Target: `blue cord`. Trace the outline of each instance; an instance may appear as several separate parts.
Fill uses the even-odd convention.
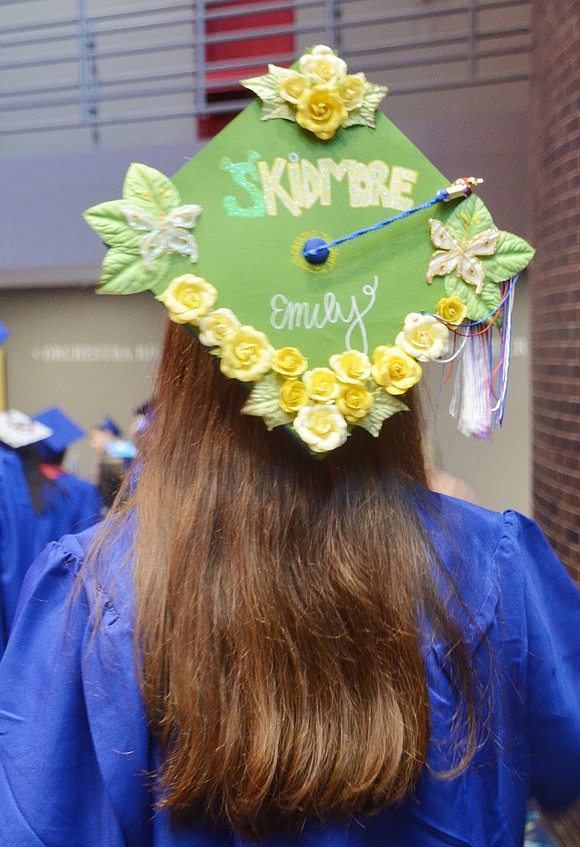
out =
[[[315,239],[311,239],[305,246],[303,250],[303,256],[308,260],[316,262],[320,262],[320,257],[322,254],[326,258],[330,249],[348,241],[353,240],[367,233],[379,230],[390,224],[408,217],[416,212],[429,208],[440,202],[445,202],[451,198],[447,189],[440,189],[434,197],[424,203],[371,226],[351,233],[345,236],[329,242],[317,239],[316,244],[310,243],[315,241]]]

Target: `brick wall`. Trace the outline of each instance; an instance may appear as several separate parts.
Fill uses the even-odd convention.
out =
[[[580,582],[580,199],[580,3],[576,0],[532,0],[532,145],[531,184],[534,245],[538,251],[530,270],[533,422],[533,492],[535,516],[575,579]]]

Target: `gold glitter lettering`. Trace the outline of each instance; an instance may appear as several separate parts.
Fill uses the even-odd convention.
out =
[[[368,167],[354,160],[347,160],[348,180],[349,195],[351,207],[355,208],[366,207],[371,205],[373,189],[373,182]]]
[[[288,180],[293,203],[298,207],[304,207],[303,186],[301,176],[301,171],[299,163],[289,162],[287,165]]]
[[[413,187],[417,180],[418,176],[418,172],[414,170],[398,166],[393,166],[391,174],[390,187],[390,208],[402,211],[406,211],[413,207],[413,203],[412,198],[406,195],[412,193]]]
[[[293,216],[300,216],[302,213],[300,209],[295,203],[290,195],[280,183],[282,177],[287,163],[286,159],[278,157],[273,162],[271,171],[269,170],[268,165],[264,160],[257,163],[262,183],[262,188],[268,216],[276,216],[278,212],[277,207],[277,200],[278,198]]]
[[[321,174],[316,166],[306,159],[302,159],[301,164],[303,196],[303,208],[311,208],[317,200],[321,199],[321,191],[322,183]],[[325,204],[321,201],[321,205],[330,205]]]
[[[331,176],[340,183],[347,171],[347,165],[345,160],[338,163],[329,158],[317,159],[321,182],[320,195],[320,204],[323,206],[331,206]]]
[[[386,208],[390,208],[390,193],[386,183],[389,177],[390,169],[386,163],[380,160],[375,160],[369,163],[368,168],[372,181],[372,189],[370,205],[375,206],[381,205]]]

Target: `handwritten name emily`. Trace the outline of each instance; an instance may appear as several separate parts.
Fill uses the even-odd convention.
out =
[[[326,292],[321,302],[312,304],[292,301],[282,294],[273,295],[270,302],[271,308],[270,322],[273,327],[280,330],[285,329],[292,330],[298,327],[321,330],[328,324],[344,323],[347,327],[345,338],[345,350],[356,349],[368,354],[368,337],[364,319],[374,305],[379,281],[375,274],[373,283],[362,286],[362,294],[367,301],[359,303],[358,295],[350,294],[347,307],[342,306],[333,292]]]
[[[292,216],[299,217],[304,209],[308,209],[318,203],[322,206],[331,206],[333,189],[336,183],[345,182],[349,205],[353,208],[375,206],[404,211],[413,207],[412,192],[418,177],[417,171],[396,165],[391,166],[381,160],[374,160],[366,164],[350,159],[342,159],[339,163],[329,158],[318,158],[315,163],[291,153],[288,158],[276,157],[270,166],[256,151],[249,151],[246,162],[232,162],[228,157],[221,160],[220,167],[231,175],[234,182],[246,192],[245,202],[232,195],[224,197],[223,204],[228,216],[253,217],[276,216],[280,207],[285,208]]]

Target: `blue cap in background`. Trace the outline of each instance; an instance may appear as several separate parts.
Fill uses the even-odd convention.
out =
[[[58,407],[52,407],[34,415],[32,419],[47,426],[53,431],[51,435],[36,444],[36,448],[41,457],[49,462],[56,460],[70,444],[86,435],[86,431],[82,428]]]
[[[115,422],[109,417],[105,417],[95,428],[101,430],[109,432],[116,437],[121,437],[121,430]]]
[[[4,325],[5,324],[0,323],[0,344],[3,344],[5,340],[9,337],[10,333],[9,329]]]

